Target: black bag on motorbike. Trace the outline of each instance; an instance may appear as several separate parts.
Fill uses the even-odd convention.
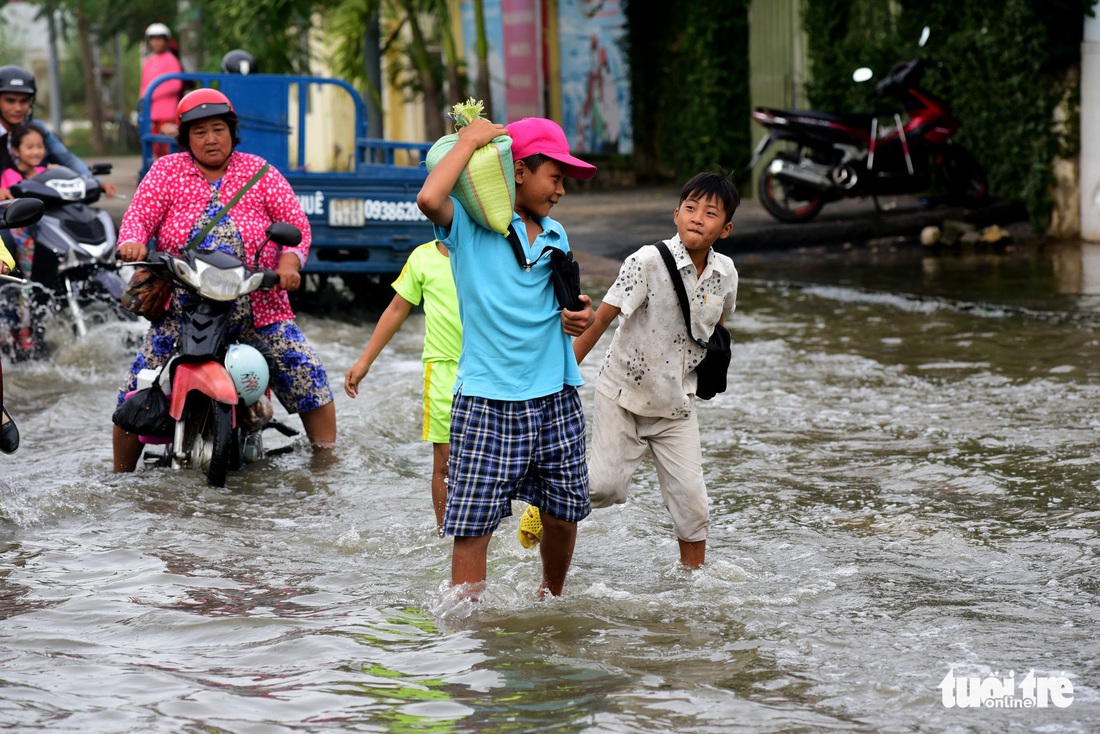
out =
[[[135,270],[121,297],[120,301],[123,308],[130,312],[154,322],[158,321],[164,318],[173,289],[171,283],[155,276],[149,268],[139,266]]]
[[[656,246],[666,264],[675,288],[690,338],[707,350],[704,358],[694,369],[697,377],[696,398],[708,400],[727,389],[727,375],[732,356],[732,340],[729,331],[720,324],[716,324],[708,342],[696,340],[691,331],[690,307],[683,282],[672,255],[664,242],[657,242]]]
[[[162,437],[173,437],[176,423],[169,413],[169,400],[161,388],[159,376],[150,387],[135,392],[123,401],[115,411],[112,417],[113,422],[125,431],[143,436]]]

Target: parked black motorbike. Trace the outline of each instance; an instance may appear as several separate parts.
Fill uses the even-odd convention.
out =
[[[27,276],[33,287],[25,290],[5,289],[9,314],[29,308],[32,314],[28,333],[16,335],[15,343],[22,341],[12,358],[40,357],[46,353],[46,316],[66,311],[76,337],[86,336],[89,326],[112,320],[134,320],[134,316],[119,307],[119,299],[125,286],[115,261],[117,235],[113,221],[107,212],[92,206],[102,195],[101,184],[92,176],[82,176],[68,168],[57,166],[11,186],[11,193],[17,200],[36,199],[45,204],[45,211],[36,228],[32,269]],[[96,164],[93,168],[94,175],[107,175],[111,169],[111,164]],[[9,328],[18,328],[18,324],[8,324]]]
[[[988,200],[987,176],[975,157],[951,138],[962,127],[945,103],[919,86],[929,62],[920,58],[897,64],[875,87],[877,97],[901,102],[902,109],[884,116],[878,111],[869,114],[835,115],[811,110],[757,108],[750,117],[767,129],[768,135],[759,142],[745,171],[751,170],[773,143],[784,141],[794,145],[776,154],[759,177],[758,190],[763,207],[776,219],[786,222],[804,222],[813,219],[826,203],[844,198],[871,196],[879,207],[878,196],[924,192],[940,186],[951,204],[977,206]],[[852,78],[864,82],[872,77],[870,69],[861,69]],[[919,44],[923,47],[929,34],[926,28]],[[879,123],[884,117],[891,121],[884,126]]]

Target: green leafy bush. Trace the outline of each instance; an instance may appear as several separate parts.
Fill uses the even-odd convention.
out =
[[[749,125],[748,0],[669,0],[659,3],[632,1],[626,3],[629,32],[629,56],[631,65],[635,152],[636,167],[642,179],[667,178],[683,180],[702,170],[735,170],[746,163],[751,149]]]

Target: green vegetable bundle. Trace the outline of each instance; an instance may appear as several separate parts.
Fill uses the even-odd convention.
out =
[[[503,135],[495,138],[488,144],[475,151],[451,193],[473,219],[486,228],[505,235],[512,218],[515,202],[514,168],[511,152],[511,136]],[[483,102],[471,98],[464,103],[454,105],[450,117],[454,120],[456,130],[469,124],[472,120],[482,116]],[[452,149],[458,139],[458,133],[453,133],[440,138],[430,149],[426,158],[426,164],[429,171]]]

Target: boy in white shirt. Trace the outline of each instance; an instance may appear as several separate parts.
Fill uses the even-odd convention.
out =
[[[689,339],[677,294],[667,266],[655,245],[642,247],[625,260],[616,279],[596,313],[596,323],[573,342],[577,362],[581,362],[616,317],[622,315],[597,379],[589,458],[590,495],[593,508],[625,503],[632,475],[648,449],[653,456],[664,501],[673,518],[682,564],[693,569],[704,564],[709,508],[702,466],[700,438],[694,403],[696,376],[693,370],[706,354],[697,341],[707,342],[713,330],[735,306],[738,277],[732,259],[712,250],[712,245],[732,232],[732,215],[741,201],[734,185],[720,174],[700,173],[684,185],[674,217],[678,235],[666,241],[688,294],[694,339]]]

